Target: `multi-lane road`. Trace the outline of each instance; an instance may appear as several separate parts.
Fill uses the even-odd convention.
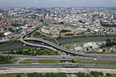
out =
[[[60,56],[61,55],[57,56],[56,55],[54,56],[34,56],[20,55],[10,55],[4,54],[0,54],[0,55],[5,56],[9,56],[14,57],[20,59],[38,59],[39,60],[43,59],[47,59],[51,60],[49,59],[56,60],[68,60],[66,61],[71,60],[84,61],[97,61],[95,62],[100,61],[112,62],[116,62],[116,59],[112,59],[102,58],[97,58],[85,57],[71,56],[64,56],[66,55]]]
[[[80,68],[78,67],[85,67],[83,68],[89,67],[93,67],[106,68],[116,68],[116,65],[112,65],[98,64],[85,64],[71,63],[39,63],[37,64],[6,64],[0,65],[0,67],[57,67],[70,68],[78,68],[76,67]]]
[[[42,73],[52,73],[50,72],[55,73],[57,73],[62,72],[70,74],[72,73],[76,73],[77,75],[78,72],[89,73],[92,71],[96,71],[106,73],[114,73],[115,75],[116,71],[115,69],[105,69],[101,68],[103,69],[95,68],[3,68],[1,69],[0,70],[0,74],[13,73],[31,73],[35,72]],[[69,77],[70,77],[70,76],[69,75]]]

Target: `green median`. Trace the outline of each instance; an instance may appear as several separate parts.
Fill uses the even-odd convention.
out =
[[[40,63],[61,63],[61,61],[59,60],[40,60],[39,64]]]

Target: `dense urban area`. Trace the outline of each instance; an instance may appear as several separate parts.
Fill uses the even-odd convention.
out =
[[[0,77],[115,77],[116,75],[116,8],[0,8]]]

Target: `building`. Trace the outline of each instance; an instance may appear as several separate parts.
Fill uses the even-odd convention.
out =
[[[83,47],[88,48],[88,47],[92,47],[92,49],[96,49],[99,48],[99,45],[96,44],[96,42],[87,42],[89,43],[84,43]]]
[[[11,32],[6,32],[4,33],[5,37],[10,38],[14,37],[15,34]]]

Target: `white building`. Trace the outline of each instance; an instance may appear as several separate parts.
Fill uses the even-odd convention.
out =
[[[92,47],[92,49],[96,49],[99,48],[99,45],[96,44],[96,42],[87,42],[89,43],[84,43],[83,47],[87,48],[88,47]]]

